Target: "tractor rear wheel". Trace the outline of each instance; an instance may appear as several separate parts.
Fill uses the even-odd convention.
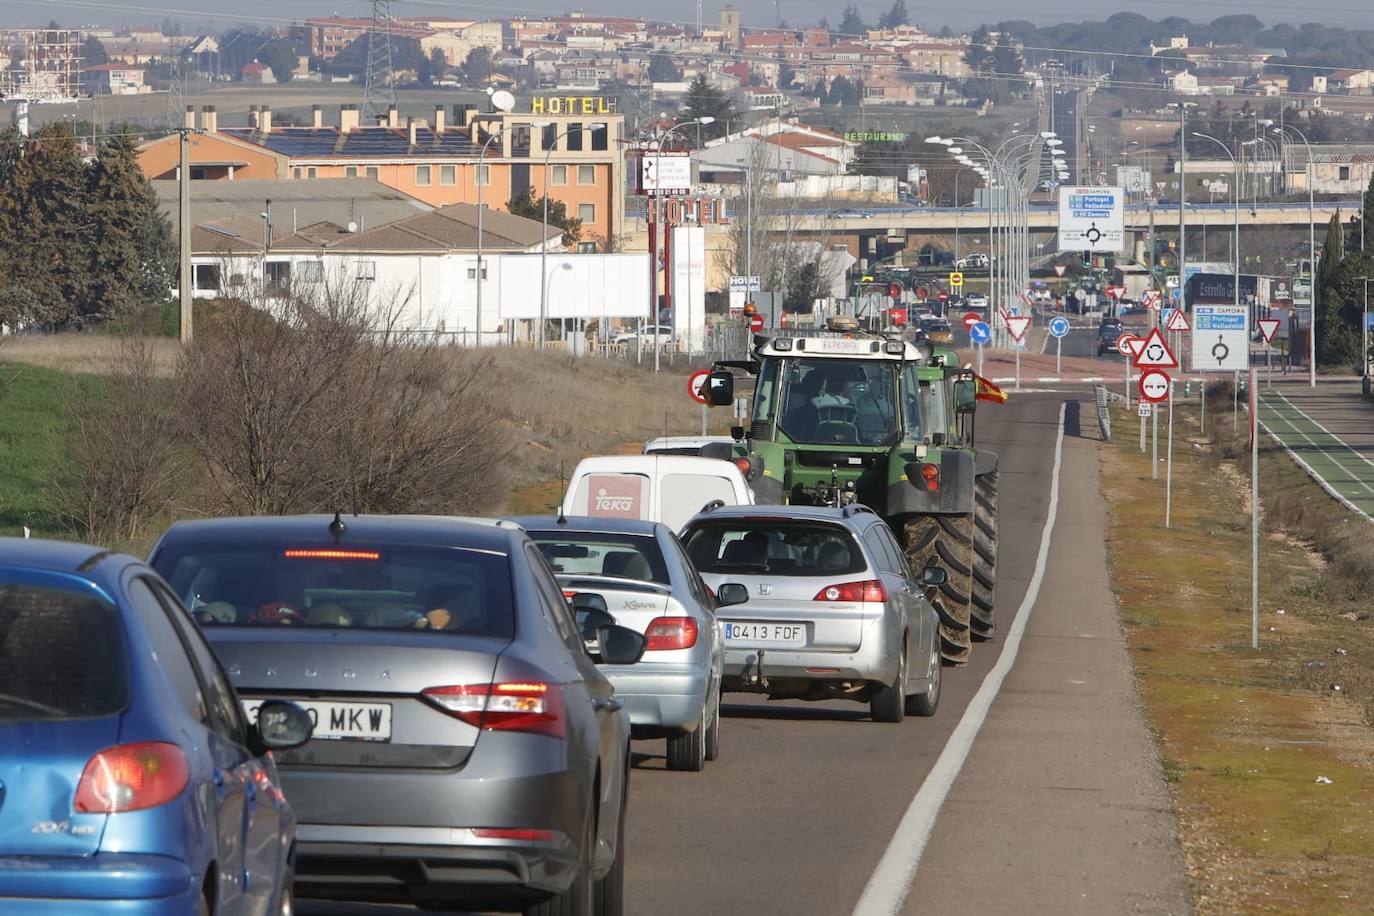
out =
[[[974,559],[971,596],[971,624],[973,639],[981,641],[992,639],[995,631],[995,607],[998,543],[998,474],[995,470],[976,477],[974,524]]]
[[[945,584],[928,590],[928,597],[940,618],[941,656],[952,664],[961,665],[967,663],[971,648],[970,615],[974,560],[974,515],[930,515],[913,517],[905,524],[905,547],[908,560],[914,571],[933,565],[946,570],[948,579]]]

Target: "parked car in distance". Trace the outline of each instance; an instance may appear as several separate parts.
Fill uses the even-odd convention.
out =
[[[659,523],[631,520],[561,516],[517,518],[544,555],[581,618],[589,611],[579,607],[580,594],[587,591],[599,596],[616,623],[646,635],[646,655],[638,663],[605,671],[630,715],[634,739],[666,739],[668,769],[697,772],[718,756],[720,740],[720,699],[723,653],[715,612],[717,604],[670,529]]]
[[[977,253],[973,253],[960,258],[955,263],[956,268],[960,270],[979,269],[988,267],[990,262],[987,254]]]
[[[644,445],[642,454],[718,457],[714,452],[720,452],[719,457],[724,457],[728,460],[734,441],[730,436],[664,436],[648,440]]]
[[[304,710],[283,702],[265,703],[257,722],[248,724],[227,676],[192,621],[157,574],[134,558],[74,543],[0,539],[0,907],[5,916],[36,914],[291,914],[295,821],[271,754],[300,746],[311,736],[311,721]]]
[[[592,912],[594,899],[606,913],[623,910],[625,800],[629,768],[629,718],[597,664],[634,664],[645,650],[643,635],[611,624],[597,627],[590,653],[560,587],[538,549],[518,525],[490,520],[335,515],[214,519],[177,523],[163,535],[150,560],[186,604],[239,686],[250,716],[275,698],[295,699],[319,722],[314,740],[278,758],[286,790],[299,818],[296,890],[302,896],[407,903],[450,909],[517,909],[542,916]]]
[[[652,346],[656,335],[661,345],[670,343],[674,338],[673,328],[669,325],[660,325],[656,326],[646,326],[642,330],[634,329],[618,332],[611,338],[611,343],[615,345],[626,344],[634,344],[637,338],[642,338],[647,346]]]
[[[562,511],[564,515],[636,519],[661,522],[676,531],[708,503],[719,501],[726,505],[750,505],[755,501],[745,474],[735,462],[709,458],[668,455],[641,455],[637,456],[602,456],[583,459],[573,472],[562,502]]]
[[[899,722],[905,714],[932,715],[938,705],[941,681],[940,639],[937,615],[921,589],[945,583],[945,572],[933,567],[913,576],[902,550],[886,524],[869,508],[857,504],[840,509],[801,506],[723,507],[701,514],[689,522],[681,535],[690,559],[721,600],[734,606],[721,614],[725,656],[725,690],[765,693],[772,699],[848,699],[867,703],[875,721]]]

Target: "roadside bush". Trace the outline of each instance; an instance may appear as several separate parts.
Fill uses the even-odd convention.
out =
[[[68,397],[67,414],[72,427],[72,451],[63,475],[51,483],[58,514],[78,538],[94,543],[123,543],[139,537],[148,523],[169,509],[185,467],[177,446],[174,404],[166,379],[158,378],[153,343],[145,338],[119,338],[110,373],[101,385],[73,386]]]
[[[236,514],[281,514],[303,512],[479,512],[500,498],[509,439],[489,401],[487,359],[480,354],[448,348],[399,332],[397,322],[409,303],[409,295],[388,296],[386,307],[370,305],[364,285],[342,279],[293,288],[288,295],[222,303],[216,321],[202,327],[176,367],[177,411],[182,439],[203,464],[209,484],[206,509]]]

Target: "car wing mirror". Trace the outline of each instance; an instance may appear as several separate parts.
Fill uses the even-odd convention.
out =
[[[596,639],[597,634],[601,628],[617,625],[617,621],[615,617],[606,611],[604,600],[597,596],[592,596],[601,601],[600,607],[580,607],[574,605],[575,616],[581,633],[584,639],[589,642]]]
[[[290,750],[304,745],[311,737],[315,723],[309,713],[296,704],[277,700],[267,700],[259,706],[251,731],[250,737],[260,755],[268,751]]]
[[[749,593],[746,585],[736,583],[724,583],[716,589],[716,603],[718,607],[725,607],[734,606],[746,603],[749,599]]]
[[[948,582],[948,574],[946,570],[937,566],[929,566],[921,569],[920,579],[920,583],[923,587],[932,588],[943,586]]]
[[[636,663],[642,658],[648,642],[644,635],[631,629],[616,625],[608,625],[597,629],[597,659],[598,664],[619,665],[631,665]]]

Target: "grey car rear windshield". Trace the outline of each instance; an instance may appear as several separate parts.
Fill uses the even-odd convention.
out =
[[[766,574],[773,576],[840,576],[860,573],[867,568],[867,563],[853,535],[843,527],[821,523],[760,518],[756,519],[724,519],[704,522],[694,526],[686,535],[686,551],[700,573]]]
[[[554,531],[533,531],[528,533],[556,573],[562,576],[605,576],[669,585],[670,579],[662,553],[655,536],[558,530]]]
[[[126,694],[121,633],[116,612],[109,604],[90,595],[66,590],[14,584],[0,584],[0,722],[20,720],[82,718],[113,714],[123,708]]]
[[[508,556],[456,548],[436,548],[405,545],[345,547],[243,545],[239,546],[171,544],[153,562],[202,627],[232,626],[249,627],[291,626],[385,630],[419,630],[510,639],[515,632]]]

